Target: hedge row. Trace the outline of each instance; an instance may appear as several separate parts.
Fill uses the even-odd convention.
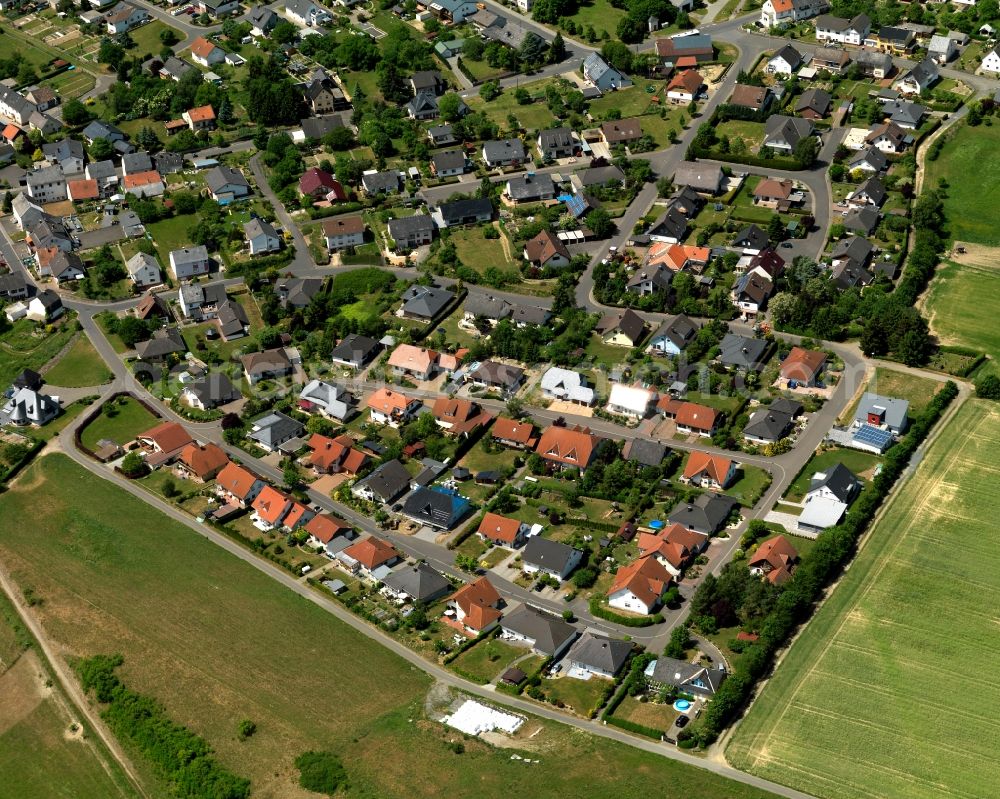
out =
[[[794,159],[777,157],[765,158],[747,153],[741,154],[723,153],[713,149],[696,148],[693,144],[688,148],[686,156],[687,160],[706,159],[729,163],[746,165],[786,171],[800,171],[804,169],[800,162]]]
[[[785,645],[798,625],[809,618],[828,585],[835,580],[853,556],[858,541],[865,532],[892,488],[907,467],[915,451],[959,392],[955,383],[949,380],[913,425],[908,435],[884,454],[882,470],[848,513],[843,523],[826,531],[817,540],[815,548],[803,558],[770,614],[760,624],[758,641],[746,649],[730,677],[721,686],[702,716],[701,744],[711,743],[735,719],[749,700],[757,681],[767,673],[778,650]]]
[[[599,618],[629,627],[645,627],[664,622],[663,616],[659,613],[646,616],[636,617],[627,617],[613,612],[602,605],[600,597],[595,596],[590,598],[589,609],[591,614]]]
[[[648,737],[661,741],[665,734],[663,731],[623,719],[610,717],[603,720],[608,724]]]
[[[21,459],[16,463],[7,468],[0,476],[0,484],[5,483],[13,479],[24,468],[30,463],[41,449],[45,446],[45,441],[37,440],[32,440],[32,444]]]
[[[443,664],[449,664],[466,651],[481,641],[485,638],[499,633],[499,629],[484,631],[474,638],[468,640],[462,644],[456,649],[449,653],[443,660]]]

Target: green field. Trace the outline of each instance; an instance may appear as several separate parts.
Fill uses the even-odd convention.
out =
[[[159,53],[163,45],[159,35],[166,30],[172,30],[178,41],[184,40],[184,36],[180,31],[167,25],[163,22],[155,19],[146,24],[129,32],[129,36],[135,43],[135,54],[146,56]]]
[[[454,668],[465,675],[483,684],[490,682],[505,670],[516,659],[526,654],[528,650],[516,647],[502,641],[494,639],[489,639],[480,642],[461,654],[453,663]]]
[[[993,469],[1000,442],[1000,408],[984,402],[968,401],[940,434],[913,475],[895,496],[836,590],[793,645],[734,734],[725,754],[737,767],[827,799],[866,796],[924,798],[996,796],[1000,789],[1000,771],[984,765],[995,760],[1000,686],[994,676],[1000,666],[1000,651],[995,644],[1000,591],[995,576],[1000,565],[994,523],[1000,502],[994,481],[983,477]],[[953,678],[961,673],[961,687]]]
[[[1000,161],[994,157],[1000,145],[1000,126],[978,126],[973,129],[963,124],[943,147],[938,158],[927,162],[925,188],[932,189],[937,187],[941,178],[949,180],[944,206],[950,234],[955,240],[988,245],[1000,245],[1000,231],[997,227],[995,209],[989,198],[1000,181]]]
[[[39,615],[49,634],[72,654],[121,652],[126,660],[120,675],[132,689],[161,700],[171,718],[207,738],[223,765],[253,781],[253,797],[309,797],[294,785],[293,759],[305,749],[329,749],[341,756],[350,776],[349,797],[484,797],[579,795],[580,763],[587,763],[587,796],[596,799],[679,795],[692,799],[742,799],[767,794],[680,763],[552,723],[530,719],[515,746],[541,760],[529,768],[510,758],[510,752],[468,738],[461,757],[447,747],[457,736],[423,716],[429,678],[376,643],[203,538],[58,454],[36,459],[0,502],[0,556],[18,584],[33,586],[41,600]],[[235,729],[243,717],[256,721],[258,732],[241,743]],[[19,523],[29,513],[32,525]]]
[[[103,411],[80,433],[83,445],[93,450],[101,439],[110,439],[121,445],[128,443],[137,435],[150,429],[158,423],[158,419],[134,398],[115,399],[115,415],[109,415]]]
[[[570,17],[578,27],[583,26],[592,26],[597,36],[601,36],[602,32],[607,32],[613,39],[616,35],[618,21],[626,15],[623,9],[614,7],[608,0],[585,0],[579,4],[576,12]],[[587,41],[582,34],[578,33],[575,37],[578,41]]]
[[[987,353],[994,359],[1000,359],[1000,328],[997,324],[995,313],[1000,294],[1000,273],[995,265],[958,264],[947,262],[938,268],[923,301],[923,306],[933,332],[943,344],[955,344],[972,348]]]
[[[884,395],[905,399],[910,402],[909,414],[911,418],[921,414],[934,396],[942,387],[943,383],[921,376],[883,367],[877,367],[874,376],[869,384],[868,390]]]
[[[30,320],[22,319],[16,322],[0,338],[0,386],[7,387],[22,370],[28,368],[38,371],[58,354],[68,344],[75,332],[73,323],[64,323],[51,333],[39,332],[44,330]]]
[[[81,334],[53,368],[45,373],[46,382],[52,386],[77,387],[100,385],[109,381],[113,375],[100,357],[87,337]]]

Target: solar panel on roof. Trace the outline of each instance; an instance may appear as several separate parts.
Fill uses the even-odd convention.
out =
[[[588,206],[582,195],[576,195],[566,200],[567,210],[576,218],[577,218],[586,212]]]
[[[855,441],[882,449],[885,449],[892,440],[892,433],[888,431],[866,424],[860,427],[855,433],[853,437]]]

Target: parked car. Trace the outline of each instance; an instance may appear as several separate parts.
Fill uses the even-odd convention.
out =
[[[675,720],[675,724],[680,730],[684,727],[689,723],[690,719],[687,715],[682,714]]]

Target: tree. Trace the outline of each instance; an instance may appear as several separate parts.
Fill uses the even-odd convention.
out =
[[[103,138],[97,138],[89,145],[88,150],[89,155],[92,161],[108,160],[114,152],[112,143],[108,140]]]
[[[4,195],[2,207],[2,212],[5,214],[10,214],[12,211],[12,204],[13,196],[12,192],[8,189]]]
[[[556,64],[561,62],[566,59],[568,52],[561,33],[557,31],[549,47],[547,59],[550,64]]]
[[[175,44],[179,41],[176,31],[172,28],[167,27],[162,30],[159,35],[159,38],[162,44],[169,47]]]
[[[97,53],[98,61],[101,63],[107,64],[116,70],[125,62],[126,53],[124,48],[110,39],[106,38],[102,42]]]
[[[377,44],[369,36],[346,36],[335,51],[338,63],[347,66],[354,71],[373,71],[381,58],[381,52]]]
[[[605,61],[621,72],[628,73],[632,73],[633,59],[633,54],[627,45],[619,41],[609,41],[604,44],[601,49],[601,53]]]
[[[173,478],[168,477],[163,483],[162,488],[162,492],[165,497],[169,499],[177,495],[178,493],[178,489]]]
[[[460,118],[462,103],[461,98],[455,93],[448,93],[438,99],[438,108],[441,118],[446,122],[453,122]]]
[[[665,657],[681,660],[685,659],[687,650],[691,644],[691,639],[689,630],[685,625],[681,624],[674,628],[672,632],[668,643],[665,648],[663,653]]]
[[[130,349],[134,347],[136,343],[146,340],[149,336],[149,327],[147,323],[133,316],[125,316],[118,321],[116,332],[126,346]]]
[[[296,758],[295,765],[300,771],[299,782],[300,786],[309,791],[332,796],[346,782],[347,774],[340,761],[333,753],[308,751]]]
[[[240,722],[238,729],[240,740],[245,740],[253,736],[257,729],[256,723],[249,719],[245,719]]]
[[[144,126],[136,136],[136,142],[141,148],[150,152],[156,152],[160,149],[161,143],[160,139],[152,128],[148,126]]]
[[[498,81],[494,80],[486,81],[480,86],[480,96],[484,101],[488,102],[494,99],[500,95],[501,89]]]
[[[519,54],[521,59],[526,65],[533,66],[540,64],[546,60],[547,48],[545,41],[539,36],[532,32],[528,32],[525,37],[519,49]]]
[[[347,127],[338,127],[333,129],[323,137],[323,144],[330,149],[334,151],[345,151],[350,149],[355,145],[355,140],[351,129]]]
[[[482,60],[485,46],[482,40],[477,37],[471,37],[464,40],[462,48],[463,56],[477,62]]]
[[[783,242],[787,237],[787,232],[786,225],[778,214],[773,214],[768,224],[767,231],[768,237],[771,242]]]
[[[144,475],[147,469],[145,462],[137,451],[133,450],[124,457],[119,468],[124,475],[129,478],[135,478]]]
[[[993,374],[985,374],[975,382],[976,396],[982,398],[996,400],[1000,400],[1000,376]]]
[[[818,139],[814,136],[805,136],[794,146],[793,156],[800,166],[804,168],[812,166],[815,162],[820,150],[820,144]]]
[[[608,213],[604,208],[597,208],[590,211],[585,218],[587,226],[597,238],[602,239],[610,237],[616,229],[616,225]]]
[[[219,102],[217,116],[219,124],[224,125],[232,124],[235,120],[232,104],[228,96],[225,94]]]
[[[29,61],[23,60],[18,69],[17,78],[18,84],[31,84],[37,82],[38,78],[34,68]]]

